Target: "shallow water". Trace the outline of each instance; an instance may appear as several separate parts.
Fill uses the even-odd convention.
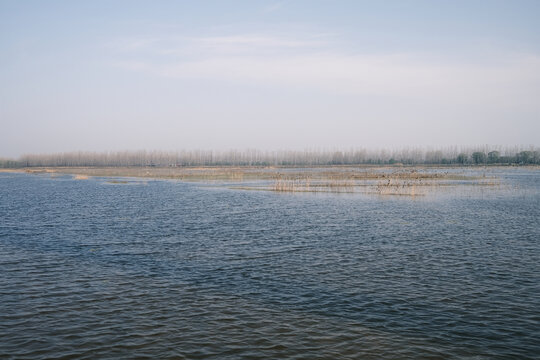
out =
[[[420,198],[328,193],[282,193],[231,189],[231,184],[128,180],[127,184],[102,177],[76,181],[70,176],[0,174],[0,358],[205,358],[228,359],[245,358],[364,359],[395,358],[536,358],[540,352],[540,171],[531,168],[489,169],[490,174],[500,178],[502,186],[433,193]]]

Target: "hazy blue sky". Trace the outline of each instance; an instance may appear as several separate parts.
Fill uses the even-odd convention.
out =
[[[436,1],[293,1],[0,1],[0,156],[17,156],[23,153],[88,150],[159,149],[167,150],[248,148],[273,149],[427,146],[492,144],[507,145],[540,145],[540,1]]]

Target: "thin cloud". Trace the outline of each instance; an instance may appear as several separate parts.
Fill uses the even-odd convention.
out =
[[[445,97],[463,102],[486,100],[506,96],[507,101],[515,100],[524,101],[533,93],[537,93],[540,88],[540,56],[521,56],[503,64],[489,66],[481,65],[427,63],[413,55],[350,56],[339,54],[307,54],[309,55],[264,57],[252,56],[215,56],[189,61],[182,61],[159,64],[137,61],[122,63],[122,67],[134,71],[148,72],[158,76],[176,79],[188,78],[256,84],[262,86],[304,87],[321,91],[421,98]],[[518,98],[514,97],[517,93],[522,93]]]
[[[105,48],[116,51],[121,52],[132,52],[141,50],[146,51],[151,48],[154,44],[158,43],[161,39],[154,37],[152,38],[126,38],[116,39],[109,42],[105,44]]]
[[[263,7],[262,10],[265,13],[271,13],[276,12],[280,10],[284,7],[284,1],[279,1],[281,2],[276,2]]]
[[[459,104],[482,103],[500,106],[516,106],[525,104],[536,108],[534,96],[540,92],[540,56],[532,54],[508,54],[503,57],[493,58],[486,57],[483,61],[458,62],[443,58],[435,58],[426,53],[390,54],[349,54],[333,47],[329,37],[321,34],[302,37],[283,36],[274,34],[238,34],[226,36],[176,37],[172,36],[150,41],[133,41],[131,46],[124,47],[128,56],[115,62],[115,66],[131,71],[148,73],[172,79],[200,79],[276,87],[290,87],[312,89],[323,92],[363,95],[393,96]]]
[[[115,52],[128,56],[134,55],[151,57],[155,59],[156,56],[175,56],[179,58],[195,58],[204,59],[222,56],[264,56],[280,54],[299,54],[324,49],[328,46],[331,35],[327,34],[311,34],[302,38],[260,33],[247,34],[220,36],[203,36],[197,37],[172,35],[160,37],[137,38],[117,39],[106,44],[106,48]]]
[[[223,36],[211,37],[194,38],[193,42],[205,45],[209,44],[210,45],[224,46],[231,45],[245,45],[261,47],[276,47],[280,48],[283,47],[287,48],[292,47],[298,47],[319,46],[325,44],[320,41],[298,40],[276,37],[277,36],[254,35],[248,34],[250,35]]]

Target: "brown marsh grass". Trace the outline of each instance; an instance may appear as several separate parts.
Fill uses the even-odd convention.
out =
[[[270,190],[281,192],[325,192],[360,193],[382,195],[409,196],[413,197],[426,195],[427,192],[436,190],[442,187],[453,187],[466,185],[483,186],[495,186],[500,184],[493,178],[480,177],[466,176],[461,174],[435,173],[420,173],[416,171],[384,173],[374,171],[358,173],[341,173],[335,172],[321,172],[315,176],[293,177],[278,176]]]
[[[429,168],[419,167],[404,168],[400,167],[359,167],[333,166],[304,168],[241,166],[219,167],[202,167],[75,167],[53,168],[30,168],[18,170],[34,174],[50,173],[55,174],[71,174],[77,180],[87,179],[92,176],[113,177],[129,177],[167,179],[195,182],[227,182],[242,183],[262,181],[262,184],[248,185],[235,184],[236,189],[266,190],[280,192],[329,192],[358,193],[386,195],[419,196],[443,187],[449,187],[466,185],[485,186],[491,186],[498,185],[498,181],[484,174],[472,176],[463,172],[433,170]]]
[[[107,181],[106,183],[111,184],[126,184],[130,183],[128,181],[118,180],[109,180],[111,181]]]
[[[303,191],[304,192],[326,192],[330,191],[335,192],[350,192],[351,188],[358,185],[355,182],[349,179],[340,179],[332,178],[321,180],[323,179],[313,179],[312,177],[308,176],[297,178],[289,178],[280,176],[275,181],[271,189],[274,191],[287,192]]]

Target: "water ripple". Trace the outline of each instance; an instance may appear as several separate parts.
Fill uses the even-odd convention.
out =
[[[477,359],[536,358],[540,352],[540,248],[539,172],[517,169],[501,174],[505,182],[523,190],[494,196],[484,193],[418,200],[388,199],[338,194],[284,194],[235,190],[164,181],[149,182],[147,186],[105,186],[103,179],[80,181],[14,174],[0,179],[0,358],[139,358],[231,359],[244,358],[337,359],[472,358]]]

